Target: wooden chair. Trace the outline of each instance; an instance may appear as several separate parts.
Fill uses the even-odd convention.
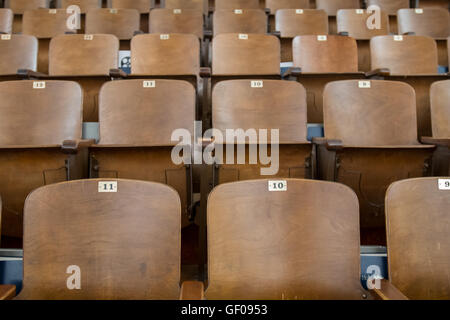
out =
[[[439,8],[450,9],[449,4],[447,0],[417,0],[418,2],[418,6],[420,7],[429,8],[427,7],[434,8]]]
[[[326,13],[324,10],[304,9],[299,10],[295,9],[278,9],[275,15],[275,30],[280,32],[281,50],[281,62],[289,62],[293,61],[292,52],[292,41],[296,36],[303,35],[328,35],[328,18]]]
[[[14,15],[12,30],[15,33],[20,33],[22,30],[22,17],[26,10],[32,10],[40,8],[49,8],[49,4],[50,0],[5,0],[5,8],[9,8],[13,11]]]
[[[152,6],[152,0],[108,0],[107,3],[108,8],[125,9],[135,9],[139,11],[140,17],[140,30],[146,34],[149,30],[149,13]]]
[[[408,83],[414,88],[416,95],[418,130],[418,136],[431,136],[430,108],[430,98],[429,93],[431,84],[436,81],[448,79],[448,75],[444,74],[438,74],[437,48],[436,43],[432,38],[421,36],[403,35],[405,36],[376,36],[371,39],[371,63],[373,72],[371,74],[383,79],[400,81]]]
[[[159,182],[172,186],[180,195],[182,207],[182,223],[183,227],[189,224],[188,218],[192,204],[192,168],[190,163],[175,164],[171,158],[172,149],[179,142],[171,141],[172,132],[177,129],[184,128],[194,136],[195,107],[195,88],[186,81],[166,80],[143,80],[135,79],[108,82],[102,87],[99,98],[100,138],[98,143],[90,148],[90,178],[124,178]]]
[[[294,67],[288,70],[284,75],[285,79],[292,77],[303,84],[307,92],[308,104],[308,123],[323,123],[323,89],[328,82],[340,80],[353,79],[361,79],[365,77],[364,73],[358,71],[358,53],[356,40],[350,37],[333,35],[306,35],[295,37],[293,41],[293,63]]]
[[[5,34],[11,34],[12,32],[12,27],[13,23],[14,15],[12,10],[7,8],[1,8],[0,11],[0,33]]]
[[[373,14],[361,9],[343,9],[337,11],[337,30],[340,35],[346,35],[356,39],[358,50],[358,70],[361,71],[367,72],[371,71],[370,54],[370,39],[375,36],[382,35],[389,35],[389,24],[388,15],[381,11],[380,29],[369,29],[367,25],[367,20]]]
[[[104,9],[101,8],[97,9],[90,9],[86,15],[85,34],[111,34],[116,36],[120,42],[120,50],[130,50],[130,42],[136,32],[140,31],[140,13],[135,9]]]
[[[278,10],[287,9],[310,9],[309,0],[265,0],[265,6],[269,11],[269,22],[270,30],[271,32],[275,31],[275,17]]]
[[[447,210],[450,205],[450,191],[439,188],[439,177],[428,178],[412,179],[395,182],[389,188],[386,195],[386,215],[389,273],[389,282],[385,281],[386,287],[395,288],[410,299],[431,300],[450,300],[450,284],[448,280],[448,271],[450,267],[450,240],[448,236],[450,229],[450,217]],[[383,299],[392,298],[376,289],[374,294]],[[448,177],[444,178],[449,181]]]
[[[436,82],[431,85],[430,95],[431,101],[430,107],[431,109],[432,137],[422,137],[422,143],[437,145],[437,148],[433,157],[433,176],[441,176],[450,175],[450,107],[448,103],[450,100],[450,80],[445,80]]]
[[[49,47],[51,38],[72,31],[67,28],[67,23],[68,15],[64,9],[38,9],[36,10],[28,10],[24,13],[23,18],[22,33],[36,37],[38,40],[38,61],[37,72],[48,73],[49,57]]]
[[[438,64],[444,66],[448,66],[447,47],[447,39],[450,35],[450,15],[448,10],[437,8],[423,8],[419,9],[400,9],[398,12],[398,22],[399,34],[412,34],[431,37],[436,41],[438,52]]]
[[[318,170],[317,176],[321,179],[338,182],[348,185],[357,193],[360,203],[361,224],[363,235],[363,244],[371,244],[384,245],[384,198],[386,189],[392,182],[413,177],[420,177],[430,175],[431,158],[435,145],[423,145],[418,142],[415,100],[413,88],[405,83],[393,81],[373,80],[368,81],[348,80],[328,83],[324,91],[324,122],[325,138],[312,139],[317,144]],[[376,238],[366,241],[366,237],[372,230]],[[374,240],[380,243],[367,243]]]
[[[171,188],[158,183],[118,179],[111,180],[82,180],[56,184],[40,188],[31,193],[25,204],[24,269],[23,288],[17,298],[37,300],[114,300],[178,299],[180,290],[180,201],[177,193]],[[105,186],[108,190],[113,184],[117,187],[111,192],[101,192]],[[0,289],[7,290],[0,284]]]
[[[0,35],[0,80],[3,81],[20,79],[18,78],[17,73],[19,69],[29,69],[35,71],[37,70],[38,50],[38,41],[34,36],[13,34],[14,35],[7,35]]]
[[[224,33],[258,34],[266,34],[268,29],[267,24],[267,17],[264,11],[257,9],[236,9],[232,10],[228,9],[229,10],[215,10],[213,16],[213,36]]]
[[[195,9],[163,9],[153,9],[150,13],[150,33],[161,34],[175,34],[179,33],[184,34],[193,34],[198,37],[199,41],[203,40],[204,33],[203,29],[204,19],[203,12]]]
[[[204,295],[208,299],[279,300],[322,299],[363,299],[365,293],[360,284],[360,258],[358,201],[355,193],[344,185],[320,181],[296,179],[284,179],[283,184],[286,188],[276,192],[269,191],[274,181],[261,179],[222,184],[215,188],[208,198],[208,287]],[[197,286],[189,298],[202,298],[201,285]],[[182,284],[186,290],[195,283],[190,282]]]
[[[392,34],[397,34],[398,30],[397,23],[397,10],[405,8],[410,8],[410,0],[365,0],[368,7],[375,5],[379,7],[384,12],[388,14],[389,18],[389,29]]]
[[[228,10],[233,9],[231,10],[238,9],[260,9],[260,5],[259,0],[215,0],[215,5],[214,10]]]
[[[208,15],[209,9],[208,0],[162,0],[162,4],[161,8],[172,9],[191,9],[203,11],[204,15]]]
[[[80,87],[76,82],[62,81],[15,81],[0,82],[0,140],[0,192],[3,202],[2,236],[17,238],[22,238],[22,213],[24,201],[29,192],[40,186],[67,180],[83,178],[87,176],[87,152],[85,145],[89,141],[81,141],[82,129],[82,92]]]
[[[360,9],[361,7],[360,0],[316,0],[316,8],[324,10],[327,14],[329,19],[329,34],[337,34],[337,26],[336,17],[338,10],[343,9]]]

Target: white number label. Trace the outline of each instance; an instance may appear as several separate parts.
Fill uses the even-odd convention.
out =
[[[98,184],[98,192],[107,193],[113,193],[117,192],[118,188],[117,181],[100,181]]]
[[[2,34],[1,36],[1,40],[11,40],[11,34]]]
[[[143,81],[143,87],[146,88],[155,88],[156,86],[156,82],[153,80],[149,81]]]
[[[359,81],[358,84],[359,88],[371,88],[371,82],[369,81]]]
[[[403,36],[401,35],[394,35],[394,41],[403,41]]]
[[[356,9],[356,13],[359,14],[363,14],[364,12],[364,10],[362,9]]]
[[[36,81],[34,82],[33,83],[33,89],[45,89],[46,87],[46,83],[43,81]]]
[[[248,34],[239,34],[239,39],[243,40],[247,40],[248,38]]]
[[[268,189],[270,192],[287,191],[287,181],[283,180],[270,180],[272,181],[268,181]]]
[[[296,14],[303,14],[304,12],[304,10],[302,9],[296,9]]]
[[[168,40],[170,37],[170,35],[168,34],[161,34],[160,37],[161,40]]]
[[[116,9],[110,9],[110,13],[113,14],[117,14],[118,12],[118,10]]]
[[[87,34],[85,35],[84,36],[84,40],[93,40],[93,37],[95,36]]]
[[[181,14],[182,12],[182,10],[180,9],[174,9],[173,12],[173,14]]]
[[[50,9],[49,12],[49,14],[56,14],[57,12],[57,10],[55,9]]]
[[[255,81],[251,81],[251,87],[254,88],[263,88],[263,81],[259,80]]]
[[[234,12],[236,14],[242,14],[243,12],[243,10],[241,9],[235,9]]]
[[[439,190],[450,190],[450,179],[439,179],[438,182]]]
[[[317,38],[318,41],[327,41],[327,36],[325,35],[318,35]]]
[[[421,8],[416,8],[415,11],[416,14],[423,14],[423,9]]]

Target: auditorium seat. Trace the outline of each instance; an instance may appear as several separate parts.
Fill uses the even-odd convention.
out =
[[[23,80],[0,82],[0,98],[2,102],[0,106],[0,192],[3,202],[2,236],[17,239],[22,238],[22,217],[23,203],[29,192],[40,186],[67,180],[83,178],[87,176],[87,151],[84,147],[87,141],[81,141],[82,133],[82,91],[78,83],[67,81],[39,81]]]
[[[380,12],[380,28],[369,29],[367,24],[372,14],[362,9],[343,9],[337,11],[337,29],[339,34],[349,36],[356,39],[358,50],[358,70],[361,71],[367,72],[371,70],[370,57],[370,39],[375,36],[382,35],[389,35],[389,22],[387,14],[383,12]]]
[[[135,9],[139,11],[140,17],[140,30],[145,33],[147,33],[149,29],[149,13],[151,8],[152,0],[108,0],[107,4],[108,8],[125,9]]]
[[[140,31],[140,13],[135,9],[101,9],[90,9],[86,15],[86,19],[85,30],[86,34],[111,34],[116,36],[120,41],[120,50],[130,50],[130,43],[131,39],[134,35],[134,33]]]
[[[442,66],[448,66],[447,51],[447,45],[446,40],[450,35],[450,18],[449,11],[441,8],[423,8],[418,9],[400,9],[398,12],[398,24],[399,34],[413,34],[423,36],[428,36],[436,40],[438,52],[438,63]]]
[[[214,10],[235,9],[261,9],[260,6],[259,0],[215,0],[215,5]]]
[[[14,15],[12,10],[7,8],[1,8],[0,11],[0,33],[5,34],[11,34],[12,32],[12,27],[13,23]]]
[[[329,34],[337,34],[337,26],[336,19],[337,11],[341,9],[358,9],[361,7],[360,0],[316,0],[316,8],[324,10],[327,14],[329,18]]]
[[[450,204],[450,192],[444,188],[445,181],[450,182],[448,178],[433,177],[431,178],[409,179],[393,183],[388,189],[386,197],[386,214],[389,272],[389,282],[385,281],[387,286],[395,288],[410,299],[425,300],[450,300],[450,283],[448,279],[448,272],[450,268],[450,239],[448,235],[450,231],[450,216],[447,211]],[[390,298],[378,290],[380,296],[386,299]]]
[[[406,8],[404,9],[410,8],[410,0],[366,0],[367,7],[374,6],[374,5],[379,6],[381,10],[389,15],[389,28],[391,33],[397,34],[398,30],[397,23],[397,11],[400,9]]]
[[[35,71],[37,70],[38,41],[34,36],[14,34],[2,34],[0,37],[0,79],[1,81],[18,79],[17,74],[18,69],[29,69]]]
[[[307,35],[295,37],[293,41],[293,63],[294,67],[288,70],[284,75],[285,78],[290,78],[291,76],[304,85],[307,91],[308,103],[308,123],[323,123],[323,109],[322,105],[323,89],[328,82],[336,80],[355,79],[361,79],[365,77],[364,73],[358,71],[358,54],[356,40],[350,37],[333,35]]]
[[[427,7],[434,8],[441,8],[445,9],[450,10],[450,5],[448,1],[449,0],[417,0],[418,7],[429,8]]]
[[[164,185],[150,182],[116,179],[104,181],[100,180],[83,180],[54,184],[40,188],[31,193],[25,204],[25,233],[24,237],[23,288],[17,298],[22,300],[110,300],[177,299],[180,295],[180,201],[176,191]],[[101,192],[105,187],[110,189],[115,183],[112,192]]]
[[[281,50],[281,62],[292,62],[292,41],[296,36],[303,35],[328,35],[328,17],[324,10],[304,9],[278,9],[275,15],[275,30],[280,32]]]
[[[319,179],[339,182],[349,186],[357,193],[360,203],[360,219],[362,231],[362,245],[384,245],[384,198],[386,190],[390,183],[406,178],[426,176],[430,174],[430,159],[435,148],[433,145],[423,145],[418,142],[414,89],[410,85],[397,81],[371,80],[348,80],[328,83],[324,91],[324,122],[325,138],[316,138],[312,141],[317,144],[318,170]],[[373,237],[369,241],[378,241],[378,243],[368,243],[366,238],[370,233]]]
[[[203,11],[204,15],[208,15],[209,8],[208,4],[208,0],[163,0],[164,2],[163,6],[161,7],[168,9],[189,9]]]
[[[309,7],[309,0],[266,0],[265,2],[265,6],[269,11],[269,22],[270,30],[271,32],[275,31],[275,16],[278,10],[287,9],[308,9]]]
[[[153,181],[167,184],[174,188],[180,194],[182,209],[182,227],[187,226],[189,222],[188,217],[192,203],[192,167],[187,163],[175,164],[170,157],[173,147],[179,141],[171,141],[172,133],[178,129],[186,129],[193,138],[194,130],[196,95],[194,87],[186,81],[168,80],[149,80],[133,79],[107,82],[102,88],[99,96],[100,139],[98,143],[90,148],[91,167],[90,178],[96,178],[109,179],[122,178]]]
[[[283,300],[364,299],[366,294],[360,283],[360,258],[358,200],[354,192],[344,185],[321,181],[294,179],[285,179],[281,183],[287,187],[278,191],[272,189],[274,183],[276,188],[280,182],[263,179],[221,184],[213,190],[208,199],[208,288],[204,294],[207,299],[216,300]],[[195,283],[183,283],[184,290]],[[197,296],[201,297],[204,293],[197,289]]]
[[[51,38],[58,35],[64,34],[73,30],[68,29],[66,21],[67,22],[68,15],[64,9],[39,9],[35,10],[27,10],[23,16],[23,20],[22,33],[34,36],[39,40],[38,46],[39,50],[38,55],[38,64],[37,68],[38,72],[48,73],[49,55],[49,46]]]
[[[12,29],[14,33],[20,33],[22,30],[22,17],[26,10],[32,10],[40,8],[48,8],[50,0],[5,0],[5,8],[9,8],[13,11],[14,17]]]
[[[214,36],[224,33],[260,34],[266,34],[268,30],[267,23],[267,17],[264,11],[259,9],[236,9],[232,10],[228,9],[229,10],[216,10],[213,15],[213,32]]]
[[[407,35],[399,36],[376,36],[371,39],[371,62],[373,74],[388,80],[395,80],[409,83],[414,88],[416,95],[418,130],[419,136],[431,136],[430,108],[430,100],[429,96],[430,86],[433,82],[449,78],[447,74],[438,74],[438,67],[436,42],[432,38],[421,36]]]
[[[432,137],[422,137],[422,142],[424,143],[437,145],[437,148],[433,157],[433,176],[439,176],[443,175],[450,176],[450,107],[449,103],[450,99],[450,80],[434,82],[431,86],[430,92],[431,102],[430,106],[431,112]]]
[[[203,27],[204,19],[202,11],[194,9],[153,9],[150,13],[150,33],[161,34],[195,34],[201,41],[203,38]]]

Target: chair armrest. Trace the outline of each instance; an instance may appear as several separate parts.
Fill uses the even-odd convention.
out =
[[[328,150],[332,150],[334,151],[343,149],[343,144],[341,140],[335,139],[329,139],[321,137],[313,137],[312,142],[313,144],[320,145],[325,145],[325,146]]]
[[[65,31],[64,34],[69,35],[78,34],[74,31]]]
[[[407,32],[403,33],[403,35],[416,35],[416,33],[414,32]]]
[[[440,138],[426,137],[422,137],[420,141],[424,144],[430,145],[445,146],[450,147],[450,138]]]
[[[110,77],[115,79],[122,78],[127,78],[128,76],[123,70],[119,69],[110,69],[109,74]]]
[[[17,71],[17,75],[19,78],[26,79],[37,79],[48,78],[48,75],[43,73],[32,71],[34,70],[26,69],[18,69]]]
[[[145,33],[141,30],[137,30],[133,32],[133,36],[140,35],[140,34],[144,34]]]
[[[61,148],[62,152],[66,154],[77,154],[81,149],[86,148],[96,143],[94,139],[90,139],[88,140],[67,140],[63,141]]]
[[[204,38],[210,40],[213,38],[213,32],[210,30],[205,30],[203,36],[204,34]]]
[[[281,32],[279,31],[274,31],[270,33],[271,35],[275,36],[280,39],[281,37]]]
[[[282,75],[282,79],[285,79],[291,76],[296,77],[300,76],[302,72],[301,68],[297,67],[293,67],[286,70],[286,72]]]
[[[266,15],[270,15],[271,13],[271,12],[270,8],[264,8],[264,13],[265,11]]]
[[[186,281],[182,283],[180,296],[180,300],[204,300],[204,286],[203,282],[195,281]]]
[[[0,300],[10,300],[14,298],[16,294],[16,286],[14,285],[0,285]]]
[[[211,78],[211,68],[207,67],[201,67],[200,70],[199,74],[201,78]]]
[[[392,283],[385,279],[381,279],[380,282],[380,287],[378,290],[377,288],[370,290],[369,291],[374,298],[380,300],[409,300],[402,292],[395,287]]]
[[[341,36],[349,36],[349,32],[339,32],[338,35]]]
[[[381,69],[376,69],[365,73],[366,78],[367,77],[380,76],[390,76],[390,70],[387,68],[379,68]]]

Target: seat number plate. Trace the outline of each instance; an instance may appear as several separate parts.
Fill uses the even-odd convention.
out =
[[[98,184],[98,192],[107,193],[113,193],[117,192],[118,188],[117,181],[100,181]]]
[[[438,183],[439,190],[450,190],[450,179],[440,179],[439,178]]]
[[[287,181],[285,180],[272,180],[268,181],[268,191],[272,192],[276,192],[287,191]]]

